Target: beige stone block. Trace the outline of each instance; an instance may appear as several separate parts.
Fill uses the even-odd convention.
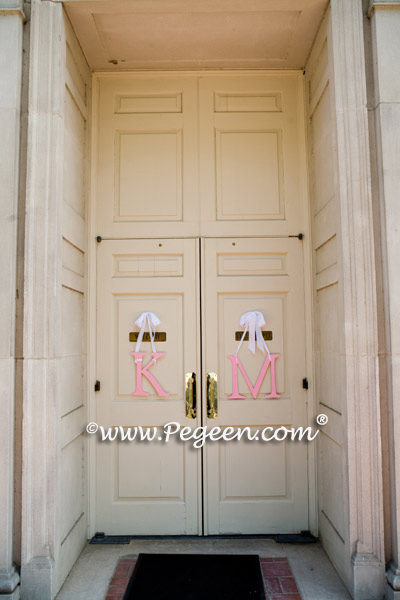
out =
[[[341,379],[341,359],[340,355],[341,341],[341,321],[339,291],[337,284],[325,287],[317,292],[317,298],[318,318],[316,324],[316,341],[318,349],[317,359],[316,363],[318,376],[317,379],[317,400],[339,413],[342,413],[342,402],[343,398],[340,392],[339,386]]]
[[[61,547],[58,558],[58,565],[56,585],[57,590],[60,588],[68,574],[71,570],[76,560],[87,541],[87,523],[86,514],[83,514],[79,520],[78,520]]]
[[[392,458],[394,462],[393,467],[393,477],[397,480],[396,489],[400,489],[400,409],[397,400],[400,396],[400,354],[388,356],[388,364],[389,376],[391,379],[391,393],[392,401],[390,425],[392,428],[392,433],[394,445],[393,454]],[[397,508],[397,521],[400,521],[400,505]]]
[[[85,403],[85,381],[84,377],[85,371],[85,357],[80,355],[76,356],[66,356],[58,360],[59,381],[61,382],[60,397],[60,413],[61,417],[74,410]]]
[[[58,423],[57,390],[59,383],[57,377],[56,360],[24,359],[24,380],[23,393],[24,397],[23,432],[23,487],[22,526],[22,563],[26,564],[32,562],[32,569],[36,570],[35,557],[54,556],[55,522],[55,498],[57,482],[57,445]],[[45,570],[50,566],[46,563]],[[43,600],[48,597],[42,596]]]
[[[58,527],[60,543],[62,543],[77,522],[80,517],[85,510],[84,485],[84,442],[82,433],[61,450],[61,457],[60,470],[62,474],[61,481],[61,488],[59,512],[60,520]]]
[[[13,509],[12,495],[13,479],[13,420],[14,372],[14,359],[0,359],[0,397],[2,398],[1,407],[0,430],[1,449],[0,456],[0,480],[2,484],[0,487],[0,530],[2,533],[0,547],[0,567],[6,566],[11,557],[12,539],[13,534],[11,517]]]
[[[354,571],[354,596],[355,600],[364,600],[381,599],[384,597],[385,589],[384,565],[371,556],[371,562],[363,555],[359,564],[356,557],[353,556]]]
[[[385,600],[400,600],[400,591],[395,591],[388,583],[387,585],[385,597]]]
[[[319,469],[320,487],[321,485],[319,503],[320,508],[343,540],[345,536],[343,502],[344,491],[343,476],[343,451],[341,445],[336,442],[322,430],[319,436],[319,454],[320,458]]]
[[[374,75],[376,87],[375,94],[375,101],[376,105],[380,103],[400,102],[400,63],[398,59],[400,43],[400,4],[396,10],[380,10],[374,11],[372,21],[373,55],[374,53]]]
[[[320,512],[319,521],[319,538],[322,543],[323,547],[339,573],[343,577],[343,573],[347,571],[346,558],[346,546],[344,540],[339,535],[327,517],[324,512]]]
[[[83,294],[65,287],[62,290],[62,334],[61,347],[64,355],[76,355],[80,356],[84,350],[85,321],[84,306],[84,299]]]
[[[37,600],[52,600],[55,596],[55,592],[53,580],[54,576],[54,562],[52,558],[48,556],[36,556],[27,563],[22,565],[21,570],[21,595],[22,599]]]
[[[20,105],[21,69],[22,37],[22,30],[20,17],[16,14],[14,15],[9,15],[5,18],[0,18],[0,71],[1,75],[0,90],[0,110],[9,108],[15,110]],[[1,6],[5,0],[2,0]],[[2,141],[2,148],[4,146]]]
[[[61,428],[60,437],[62,450],[76,439],[84,433],[87,422],[86,406],[81,406],[64,416],[61,420]],[[78,473],[82,467],[78,465]]]
[[[313,236],[314,248],[318,248],[337,233],[339,225],[338,220],[338,202],[334,196],[316,215],[313,220]]]
[[[1,199],[0,206],[0,304],[1,308],[0,319],[0,357],[5,358],[13,354],[14,340],[14,332],[16,260],[17,210],[18,147],[19,117],[18,111],[10,109],[0,110],[0,195]]]
[[[398,264],[400,253],[400,204],[398,200],[400,185],[400,104],[381,104],[376,111],[376,117],[381,143],[381,159],[384,167],[381,173],[382,182],[380,188],[385,218],[386,240],[385,238],[387,260],[386,287],[389,296],[390,312],[390,324],[391,352],[400,354],[400,305],[398,301],[400,290],[400,275]]]
[[[17,9],[22,10],[23,6],[23,4],[22,0],[0,0],[0,9],[3,10],[15,10]]]

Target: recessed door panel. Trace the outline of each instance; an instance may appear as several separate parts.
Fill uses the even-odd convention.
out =
[[[96,192],[98,201],[97,230],[102,237],[125,238],[165,236],[165,223],[169,223],[168,237],[198,236],[198,198],[197,193],[198,161],[197,127],[198,121],[197,98],[197,81],[195,77],[153,77],[137,75],[115,79],[100,78],[99,86],[98,133],[98,155]]]
[[[182,221],[183,205],[182,190],[183,186],[182,151],[182,129],[172,131],[154,130],[116,132],[115,137],[116,152],[115,159],[115,190],[116,194],[114,210],[114,223],[168,220]]]
[[[301,147],[302,97],[302,83],[300,74],[250,74],[246,76],[212,75],[201,77],[199,85],[200,208],[201,236],[244,236],[285,235],[295,233],[304,226],[303,208],[305,195],[304,174],[304,158]]]

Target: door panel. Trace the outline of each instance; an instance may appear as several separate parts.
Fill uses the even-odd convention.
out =
[[[258,75],[251,74],[244,76],[213,75],[201,77],[199,86],[201,235],[205,237],[286,235],[301,231],[304,224],[303,208],[306,191],[304,181],[304,156],[301,149],[302,103],[302,80],[300,74],[278,74]]]
[[[117,79],[100,79],[98,122],[99,134],[97,180],[98,211],[97,228],[102,237],[123,238],[162,237],[165,233],[165,224],[168,223],[168,237],[186,237],[198,235],[197,156],[197,79],[193,77],[155,77],[137,76]]]
[[[162,427],[170,421],[196,426],[197,420],[188,421],[185,417],[185,372],[199,372],[198,301],[199,293],[196,240],[164,240],[118,241],[104,240],[98,246],[98,309],[97,368],[101,378],[101,391],[96,394],[97,422],[105,427],[120,426]],[[150,442],[97,441],[97,529],[116,534],[193,534],[199,531],[199,502],[200,454],[189,444],[179,443],[174,436],[168,443],[157,440]],[[143,377],[143,390],[148,396],[132,396],[136,386],[136,368],[132,354],[136,344],[130,341],[128,333],[138,331],[134,323],[143,311],[153,311],[162,320],[158,330],[166,333],[166,342],[156,342],[156,351],[165,353],[150,370],[168,397],[160,397],[147,378]],[[143,342],[139,352],[147,352],[143,359],[144,368],[151,356],[151,342]]]
[[[207,419],[205,407],[203,414],[209,427],[249,427],[253,433],[266,427],[293,426],[306,426],[306,396],[301,384],[305,373],[305,347],[302,245],[297,239],[236,239],[208,239],[204,240],[203,297],[204,302],[203,323],[203,348],[204,372],[217,372],[219,377],[218,393],[219,414],[216,420]],[[241,441],[209,442],[205,448],[206,518],[209,533],[258,533],[291,532],[308,528],[307,484],[307,442],[246,441],[243,437]],[[254,310],[262,311],[266,321],[266,330],[272,331],[273,340],[267,342],[271,354],[280,354],[276,361],[276,385],[279,398],[266,398],[271,392],[271,367],[267,372],[255,400],[239,370],[238,391],[245,399],[228,399],[232,392],[232,361],[226,357],[235,354],[238,343],[235,339],[235,331],[244,331],[239,322],[242,314]],[[243,342],[238,356],[252,385],[256,382],[266,356],[258,349],[254,355],[248,349],[247,342]]]
[[[301,72],[252,74],[171,75],[143,74],[126,75],[119,78],[105,74],[99,75],[98,138],[96,192],[98,205],[97,216],[97,233],[103,237],[120,238],[190,237],[259,236],[295,234],[305,229],[306,182],[303,110],[303,80]]]

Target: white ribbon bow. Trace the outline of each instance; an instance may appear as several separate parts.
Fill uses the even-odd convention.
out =
[[[160,319],[152,312],[143,312],[134,323],[140,328],[140,330],[136,344],[135,353],[139,352],[146,326],[147,322],[148,326],[150,338],[152,350],[153,353],[156,353],[156,349],[154,339],[155,334],[155,330],[160,323]],[[135,359],[135,363],[141,361],[141,359]],[[157,360],[153,358],[153,363]]]
[[[234,356],[237,358],[238,353],[247,332],[249,332],[249,337],[248,348],[255,355],[255,346],[257,341],[257,347],[263,352],[267,352],[270,358],[270,352],[262,334],[261,327],[265,326],[265,320],[263,314],[259,311],[250,311],[243,314],[240,319],[240,325],[245,327],[243,334]]]

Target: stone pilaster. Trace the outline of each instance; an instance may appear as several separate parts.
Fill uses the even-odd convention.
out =
[[[21,3],[16,0],[0,0],[0,199],[0,303],[1,307],[0,320],[0,435],[2,451],[0,457],[0,532],[0,598],[15,599],[19,598],[19,576],[13,563],[14,495],[14,426],[15,404],[15,322],[16,298],[17,232],[20,124],[22,64],[23,25],[25,20]]]
[[[23,334],[24,356],[23,391],[23,472],[22,476],[21,597],[30,600],[52,600],[55,594],[56,517],[58,430],[58,389],[56,363],[56,339],[60,320],[57,290],[59,255],[59,222],[60,198],[62,193],[63,103],[64,96],[63,71],[65,61],[62,28],[62,5],[51,1],[33,0],[31,9],[27,168],[25,234],[25,252],[24,329]]]
[[[344,347],[347,417],[347,476],[349,500],[349,522],[347,548],[350,568],[348,584],[356,600],[369,600],[383,598],[385,582],[384,569],[382,472],[380,424],[376,281],[369,146],[362,0],[331,0],[331,22],[334,95],[336,119],[337,157],[341,231],[340,236],[345,324]]]
[[[400,392],[400,307],[398,298],[400,291],[400,274],[398,266],[398,259],[400,252],[400,239],[399,235],[400,219],[399,195],[400,183],[400,65],[398,59],[398,51],[400,47],[400,0],[375,0],[371,1],[368,15],[371,21],[371,29],[374,75],[374,97],[372,109],[375,124],[378,167],[378,188],[381,229],[383,265],[384,312],[386,316],[385,331],[385,346],[383,357],[387,380],[387,421],[386,426],[389,433],[390,511],[386,518],[390,521],[391,537],[391,558],[387,572],[387,599],[400,599],[400,408],[398,400]]]

